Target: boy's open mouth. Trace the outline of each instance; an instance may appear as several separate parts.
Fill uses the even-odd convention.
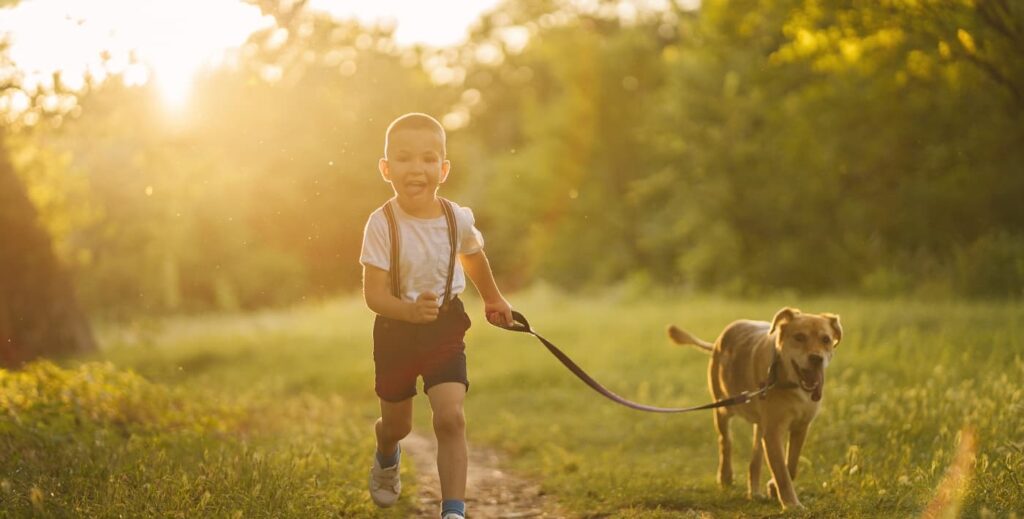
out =
[[[425,182],[417,181],[405,182],[405,190],[407,194],[412,195],[418,195],[426,191],[427,185]]]

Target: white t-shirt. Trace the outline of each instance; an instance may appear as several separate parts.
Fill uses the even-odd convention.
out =
[[[395,199],[390,199],[389,203],[393,209],[400,235],[400,294],[404,300],[415,301],[421,293],[429,291],[443,298],[446,283],[451,252],[447,222],[444,216],[430,219],[419,218],[405,213]],[[378,208],[370,215],[365,228],[360,263],[365,266],[372,266],[386,271],[390,271],[391,243],[387,220],[382,208]],[[457,254],[473,254],[482,250],[484,242],[482,235],[475,227],[475,219],[471,210],[451,202],[457,225]],[[456,259],[452,283],[451,295],[461,294],[466,288],[465,274],[460,262]]]

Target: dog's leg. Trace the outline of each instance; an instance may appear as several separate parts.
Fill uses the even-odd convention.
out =
[[[748,498],[753,499],[762,496],[759,486],[763,455],[764,457],[762,444],[763,436],[763,430],[759,424],[753,423],[753,440],[751,460],[749,465],[748,484]]]
[[[796,495],[786,464],[784,445],[786,439],[785,434],[788,428],[783,424],[766,422],[765,426],[763,443],[773,478],[768,484],[769,494],[777,494],[783,508],[803,508]]]
[[[796,480],[800,455],[807,433],[809,424],[804,423],[794,425],[791,431],[788,448],[787,465],[788,471],[791,479]]]
[[[729,428],[730,416],[724,411],[719,409],[714,412],[714,420],[718,436],[720,460],[718,474],[718,481],[721,486],[727,487],[732,485],[731,444],[731,437]]]

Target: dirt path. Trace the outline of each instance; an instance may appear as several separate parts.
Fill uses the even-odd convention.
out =
[[[559,510],[554,500],[542,494],[538,483],[510,474],[501,468],[502,464],[497,452],[471,444],[469,451],[469,466],[467,486],[467,513],[474,519],[504,519],[566,517]],[[419,494],[416,498],[418,517],[437,519],[441,497],[435,462],[436,456],[436,444],[432,435],[426,435],[413,431],[402,443],[403,453],[410,456],[416,467]]]

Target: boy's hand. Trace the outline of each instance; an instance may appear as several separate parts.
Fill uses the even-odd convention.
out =
[[[431,292],[424,292],[419,295],[417,299],[410,307],[410,313],[408,321],[415,323],[428,323],[436,320],[439,314],[438,296]]]
[[[496,326],[507,328],[511,326],[514,320],[512,314],[512,306],[503,298],[499,298],[498,300],[485,302],[484,310],[488,322]]]

